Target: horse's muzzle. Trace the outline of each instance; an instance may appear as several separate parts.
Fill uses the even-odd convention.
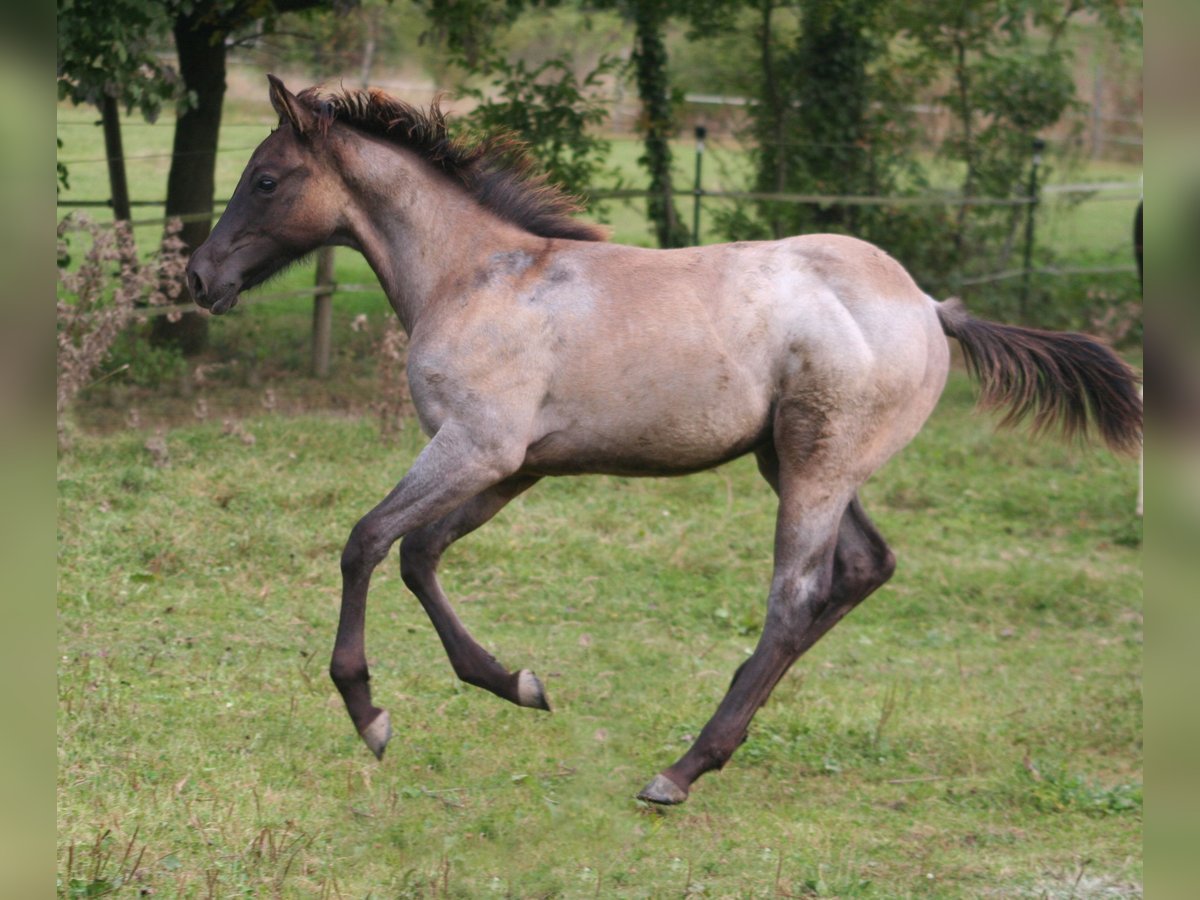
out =
[[[215,315],[220,315],[226,312],[236,304],[238,297],[238,289],[236,285],[213,283],[212,274],[206,271],[202,255],[197,251],[189,261],[186,272],[186,281],[194,302],[202,308],[209,310]]]

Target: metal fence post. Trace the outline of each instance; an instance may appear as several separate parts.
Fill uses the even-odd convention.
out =
[[[315,280],[317,291],[314,297],[312,347],[312,363],[313,373],[316,377],[323,378],[328,376],[330,364],[333,283],[334,267],[334,247],[325,247],[318,251]]]
[[[697,125],[695,129],[696,145],[696,157],[695,180],[693,192],[694,201],[693,218],[693,245],[697,246],[701,244],[700,231],[700,199],[703,193],[702,184],[702,161],[705,148],[705,140],[707,131],[705,125]]]
[[[1035,231],[1035,213],[1040,200],[1038,174],[1045,143],[1041,138],[1034,138],[1032,142],[1033,152],[1028,189],[1028,199],[1023,260],[1023,272],[1019,303],[1019,310],[1022,321],[1027,320],[1029,290]]]

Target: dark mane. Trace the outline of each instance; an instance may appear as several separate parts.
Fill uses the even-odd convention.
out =
[[[580,209],[579,203],[536,171],[536,164],[519,139],[510,134],[490,135],[476,142],[450,136],[446,117],[435,100],[427,112],[376,89],[327,93],[316,87],[303,90],[297,98],[316,113],[323,131],[335,120],[406,147],[462,185],[479,203],[502,218],[538,236],[590,241],[604,241],[607,235],[601,227],[572,218]]]

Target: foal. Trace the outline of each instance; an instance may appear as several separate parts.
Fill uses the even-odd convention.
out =
[[[591,473],[669,475],[696,472],[752,452],[778,499],[774,570],[763,633],[710,720],[683,757],[654,777],[638,796],[657,803],[680,803],[701,774],[722,767],[745,738],[752,717],[796,659],[892,574],[895,559],[857,500],[858,487],[919,431],[943,390],[950,358],[947,336],[957,338],[989,404],[1007,404],[1011,421],[1031,414],[1036,425],[1083,431],[1091,418],[1107,442],[1119,451],[1137,448],[1142,416],[1135,375],[1116,355],[1090,338],[987,323],[926,295],[897,263],[876,247],[848,237],[825,235],[664,251],[608,244],[597,228],[572,219],[572,203],[533,175],[519,147],[501,137],[470,145],[450,139],[439,109],[422,112],[379,91],[291,92],[270,76],[270,97],[281,124],[255,151],[221,220],[189,264],[189,283],[197,303],[219,315],[233,307],[239,294],[322,245],[349,245],[367,257],[409,337],[408,378],[419,421],[431,440],[390,494],[354,526],[342,556],[342,605],[330,671],[357,731],[378,758],[392,736],[389,715],[372,703],[364,644],[365,607],[371,574],[399,539],[402,578],[426,610],[459,677],[521,706],[549,710],[542,683],[529,669],[509,671],[476,642],[450,606],[435,574],[443,552],[545,476]]]

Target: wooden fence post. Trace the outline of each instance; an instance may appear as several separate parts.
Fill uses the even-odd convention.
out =
[[[314,296],[312,350],[312,363],[313,373],[316,377],[323,378],[328,376],[330,364],[333,283],[334,267],[334,248],[326,247],[318,251],[316,268],[315,283],[318,289]]]

